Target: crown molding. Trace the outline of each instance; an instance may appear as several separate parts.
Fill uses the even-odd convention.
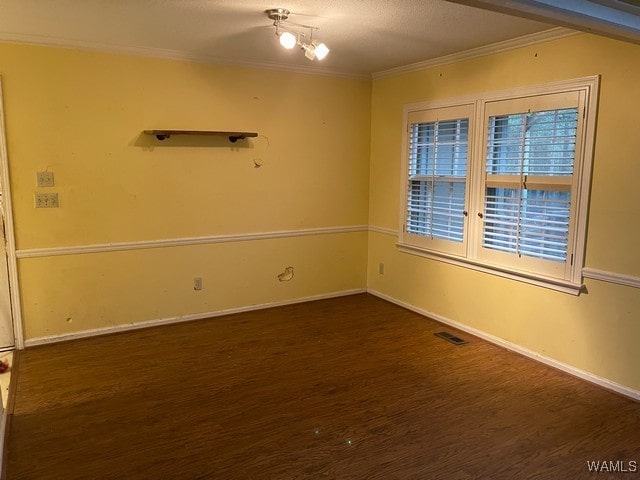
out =
[[[0,42],[27,45],[100,52],[121,55],[139,56],[171,60],[239,67],[271,70],[351,79],[370,80],[371,76],[367,74],[352,73],[309,66],[300,66],[273,62],[231,59],[179,50],[143,47],[122,46],[53,37],[49,36],[0,32]]]
[[[373,73],[371,78],[374,80],[388,78],[425,69],[449,64],[516,49],[545,42],[580,34],[581,32],[562,27],[551,28],[551,29],[479,47],[456,53],[432,59]]]
[[[23,34],[7,32],[0,32],[0,42],[28,45],[103,52],[112,54],[138,56],[189,62],[271,70],[360,80],[381,79],[466,60],[571,36],[583,33],[562,27],[558,27],[547,30],[436,58],[427,60],[374,73],[370,75],[319,68],[311,66],[300,66],[267,61],[231,59],[179,50],[143,47],[121,46],[41,35]]]
[[[178,50],[144,47],[121,46],[41,35],[0,32],[0,42],[28,45],[92,51],[122,55],[139,56],[189,62],[271,70],[361,80],[387,78],[434,67],[515,49],[583,33],[562,27],[557,27],[551,29],[444,56],[386,70],[375,72],[371,75],[333,70],[308,66],[301,66],[265,61],[232,59]]]

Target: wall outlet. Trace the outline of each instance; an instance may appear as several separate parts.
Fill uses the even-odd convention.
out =
[[[203,286],[201,277],[195,277],[193,283],[193,289],[197,291],[202,290]]]
[[[35,208],[59,208],[58,193],[37,193],[34,195],[35,203]]]
[[[37,172],[37,187],[54,187],[54,177],[53,172],[47,171]]]

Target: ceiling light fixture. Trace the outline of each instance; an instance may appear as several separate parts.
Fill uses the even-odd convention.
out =
[[[275,33],[278,38],[281,45],[287,49],[291,49],[299,45],[304,52],[306,58],[310,60],[323,60],[330,51],[326,44],[317,41],[313,39],[314,30],[320,30],[316,27],[288,22],[283,27],[283,24],[288,18],[291,13],[289,10],[281,8],[273,8],[265,11],[269,19],[273,20],[273,25],[276,29]],[[295,30],[290,27],[296,27],[299,29],[308,30],[308,32]]]

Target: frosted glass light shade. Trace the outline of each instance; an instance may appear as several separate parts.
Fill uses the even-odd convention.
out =
[[[297,39],[295,35],[289,32],[284,31],[286,32],[282,32],[279,36],[279,41],[282,46],[287,49],[291,49],[295,47],[297,43]]]
[[[324,43],[319,43],[315,48],[314,52],[317,59],[320,60],[324,59],[326,57],[330,50],[329,49]]]

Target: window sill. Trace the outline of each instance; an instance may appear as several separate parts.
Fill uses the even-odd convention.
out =
[[[584,289],[584,284],[576,284],[558,279],[537,275],[532,273],[516,271],[477,262],[467,259],[445,254],[427,251],[415,246],[400,243],[396,243],[398,250],[402,252],[474,270],[542,287],[578,296]]]

